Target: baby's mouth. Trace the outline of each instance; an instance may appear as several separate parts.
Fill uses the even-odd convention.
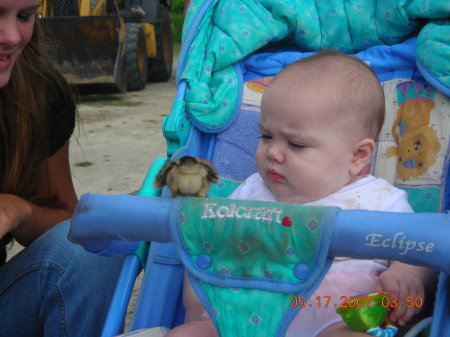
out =
[[[280,182],[286,179],[274,169],[268,169],[266,174],[269,179],[276,182]]]

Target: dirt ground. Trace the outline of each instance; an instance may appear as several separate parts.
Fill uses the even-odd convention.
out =
[[[155,158],[159,156],[166,156],[166,143],[161,131],[162,119],[169,114],[172,103],[176,93],[175,81],[172,77],[167,83],[149,83],[143,91],[112,95],[89,95],[80,97],[79,112],[80,120],[71,141],[70,148],[70,155],[72,175],[76,191],[79,196],[85,193],[91,192],[108,194],[112,195],[124,193],[129,193],[139,190],[149,167]]]

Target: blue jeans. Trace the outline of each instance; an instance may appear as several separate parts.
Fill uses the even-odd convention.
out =
[[[122,263],[122,257],[105,257],[97,256],[86,251],[81,247],[66,240],[70,221],[64,221],[51,229],[0,268],[0,337],[11,337],[30,336],[37,337],[42,336],[51,337],[68,336],[99,337],[104,321]]]

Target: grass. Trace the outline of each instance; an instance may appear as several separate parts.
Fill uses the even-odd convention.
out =
[[[79,162],[74,164],[75,166],[82,167],[86,167],[94,165],[92,162],[88,161],[83,161],[85,162]]]

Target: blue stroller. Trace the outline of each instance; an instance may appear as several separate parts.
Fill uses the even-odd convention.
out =
[[[255,336],[283,336],[296,311],[288,307],[291,296],[310,296],[330,264],[333,256],[348,256],[356,258],[380,258],[427,266],[441,271],[434,307],[430,337],[450,336],[449,285],[450,264],[447,239],[450,229],[450,216],[446,213],[450,205],[449,143],[450,125],[450,3],[446,1],[397,0],[359,1],[301,1],[249,0],[245,1],[193,0],[188,10],[183,33],[183,43],[177,75],[178,92],[170,114],[164,122],[163,132],[168,144],[168,158],[176,159],[187,155],[208,158],[218,169],[221,181],[211,189],[208,201],[231,213],[232,201],[224,199],[241,182],[257,170],[253,160],[259,134],[257,127],[261,96],[270,79],[288,64],[325,48],[337,49],[366,61],[373,68],[384,88],[386,97],[386,118],[369,171],[405,190],[416,214],[404,214],[361,211],[341,211],[333,208],[309,209],[314,215],[315,235],[291,244],[311,245],[310,254],[295,265],[308,271],[303,278],[270,280],[264,275],[251,272],[245,277],[228,265],[223,274],[223,257],[211,255],[205,242],[214,241],[207,234],[220,236],[221,220],[199,225],[206,200],[193,198],[170,198],[167,190],[155,190],[153,180],[167,158],[158,158],[151,167],[138,196],[116,196],[86,195],[81,198],[72,222],[71,239],[91,251],[101,254],[128,254],[102,336],[112,336],[121,332],[123,320],[134,280],[141,268],[145,266],[145,277],[129,330],[161,326],[171,328],[183,322],[184,315],[181,300],[184,267],[188,271],[201,300],[211,317],[215,317],[215,310],[221,310],[224,289],[246,289],[246,296],[227,306],[238,312],[251,313],[268,303],[279,303],[280,310],[268,324],[258,316],[250,316],[255,325],[253,330],[227,326],[226,319],[214,318],[222,336]],[[404,255],[390,242],[401,235],[412,245]],[[284,204],[283,211],[305,219],[303,207]],[[276,206],[242,202],[243,207],[272,207]],[[425,150],[418,156],[410,150],[420,144]],[[278,261],[271,255],[269,262],[292,265],[292,262]],[[367,244],[367,237],[379,240],[374,244]],[[244,235],[253,235],[254,229],[250,228]],[[305,220],[303,228],[312,224]],[[205,225],[209,230],[197,231]]]

